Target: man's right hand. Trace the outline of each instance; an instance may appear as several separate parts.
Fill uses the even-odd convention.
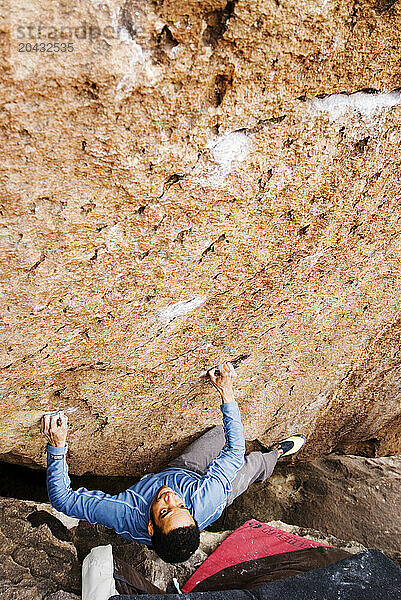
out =
[[[223,403],[234,401],[233,381],[237,376],[234,368],[230,362],[227,361],[214,367],[208,371],[212,383],[221,395]]]

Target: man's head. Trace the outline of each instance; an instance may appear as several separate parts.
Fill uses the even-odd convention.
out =
[[[189,510],[180,496],[167,486],[162,486],[156,494],[150,509],[150,519],[148,525],[148,532],[152,539],[152,545],[154,550],[165,562],[174,563],[186,561],[195,551],[198,548],[200,540],[200,534],[197,522],[192,516]]]

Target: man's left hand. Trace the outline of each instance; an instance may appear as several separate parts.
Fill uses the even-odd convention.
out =
[[[55,415],[43,415],[41,422],[41,433],[47,440],[49,444],[54,447],[64,447],[66,442],[68,417],[62,412]]]

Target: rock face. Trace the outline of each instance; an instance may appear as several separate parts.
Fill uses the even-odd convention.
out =
[[[401,3],[382,0],[234,1],[117,1],[56,4],[49,0],[30,4],[13,1],[1,24],[1,141],[3,146],[1,290],[2,378],[0,457],[36,467],[46,464],[38,424],[43,411],[77,406],[78,410],[70,419],[70,471],[78,474],[137,475],[157,469],[193,436],[221,420],[216,393],[199,375],[221,359],[240,359],[237,393],[248,440],[259,436],[266,443],[299,429],[310,438],[303,457],[311,459],[340,446],[375,441],[379,454],[400,452],[400,227],[401,103],[399,62],[401,57]]]
[[[71,540],[69,529],[54,515],[54,511],[50,505],[4,498],[0,498],[0,599],[5,600],[40,600],[45,598],[49,600],[79,600],[75,593],[80,593],[81,585],[81,567],[77,558],[77,551]]]
[[[400,539],[401,533],[401,458],[389,457],[375,459],[359,457],[331,455],[308,463],[298,463],[293,467],[283,464],[278,465],[272,477],[266,482],[253,484],[252,489],[236,499],[223,516],[211,526],[214,531],[224,528],[234,529],[243,523],[243,515],[263,521],[277,519],[305,528],[318,530],[324,535],[331,535],[344,540],[354,540],[368,548],[378,548],[401,565]],[[304,535],[302,528],[299,535]]]

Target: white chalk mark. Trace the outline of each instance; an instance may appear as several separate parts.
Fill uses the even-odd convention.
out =
[[[327,113],[332,122],[342,116],[349,111],[353,111],[364,117],[371,117],[379,114],[384,110],[392,108],[401,104],[401,92],[394,91],[385,93],[374,93],[358,92],[351,94],[335,94],[322,98],[315,98],[309,101],[309,108],[312,113],[316,115],[323,113]]]
[[[317,410],[321,408],[328,400],[326,396],[322,393],[321,392],[316,400],[307,406],[306,409],[308,411],[312,411],[317,412]]]
[[[157,318],[159,322],[166,326],[171,322],[177,318],[186,315],[194,310],[206,301],[206,296],[198,296],[196,297],[179,301],[169,306],[158,314]]]
[[[76,412],[78,409],[78,407],[69,407],[65,409],[54,410],[49,412],[45,412],[43,416],[52,416],[64,414],[70,414]]]
[[[132,37],[131,33],[123,22],[120,24],[121,7],[114,7],[110,0],[104,0],[101,2],[98,0],[92,0],[92,4],[97,11],[107,8],[111,20],[113,31],[117,33],[117,38],[120,43],[125,44],[127,49],[126,58],[129,59],[129,63],[126,67],[126,61],[122,61],[123,76],[116,86],[117,91],[123,94],[129,94],[134,87],[139,81],[145,86],[150,87],[154,85],[160,77],[162,72],[161,68],[153,64],[151,54],[149,51],[143,49]],[[134,13],[138,17],[139,13]]]
[[[235,163],[239,163],[245,160],[252,148],[252,144],[250,138],[247,134],[240,131],[234,131],[221,137],[216,141],[211,141],[206,145],[210,152],[210,160],[206,157],[196,164],[191,175],[192,181],[199,183],[204,187],[212,189],[220,189],[224,188],[225,180],[226,176],[231,172]]]
[[[308,266],[313,267],[324,254],[330,249],[331,249],[331,246],[328,246],[309,256],[305,257],[300,260],[300,262],[307,265]]]
[[[213,346],[212,342],[207,342],[195,348],[198,349],[206,349]]]
[[[137,72],[135,69],[135,64],[143,64],[145,61],[143,54],[142,49],[134,40],[131,40],[131,50],[132,54],[127,72],[121,80],[117,85],[117,91],[130,92],[134,85],[136,81],[137,76]]]
[[[208,145],[214,158],[224,170],[229,172],[233,161],[241,162],[248,156],[251,146],[251,142],[249,136],[241,132],[235,131],[221,137],[216,143],[209,143]]]
[[[316,12],[317,14],[321,14],[324,10],[325,9],[327,4],[329,0],[323,0],[322,4],[316,8]]]
[[[113,250],[117,247],[118,243],[121,242],[122,238],[120,230],[120,226],[119,223],[115,223],[115,224],[109,227],[106,232],[106,238],[105,242],[107,251],[109,252]]]

